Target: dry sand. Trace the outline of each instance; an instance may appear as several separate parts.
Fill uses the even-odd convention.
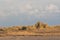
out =
[[[7,36],[5,37],[0,37],[0,40],[60,40],[60,36]]]

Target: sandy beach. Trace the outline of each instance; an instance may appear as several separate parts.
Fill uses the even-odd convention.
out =
[[[0,37],[0,40],[60,40],[60,36],[8,36],[6,37]]]

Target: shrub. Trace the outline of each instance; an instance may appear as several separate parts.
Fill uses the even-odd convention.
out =
[[[27,28],[23,26],[22,29],[23,30],[27,30]]]
[[[5,31],[2,29],[0,29],[0,31]]]

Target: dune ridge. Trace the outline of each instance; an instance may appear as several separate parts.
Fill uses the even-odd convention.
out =
[[[48,35],[60,35],[60,26],[49,26],[48,24],[41,22],[37,22],[36,24],[29,26],[30,25],[24,26],[18,26],[6,27],[0,28],[0,36],[34,36],[35,34],[35,36]]]

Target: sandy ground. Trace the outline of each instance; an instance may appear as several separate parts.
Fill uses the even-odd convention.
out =
[[[0,37],[0,40],[60,40],[60,36],[7,36],[5,37]]]

